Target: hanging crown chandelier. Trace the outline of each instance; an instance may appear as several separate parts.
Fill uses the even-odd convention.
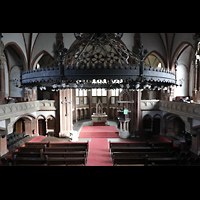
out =
[[[148,52],[144,49],[142,43],[137,50],[137,54],[129,50],[121,40],[123,33],[75,33],[74,35],[76,39],[69,49],[64,48],[64,44],[62,42],[59,44],[55,53],[56,58],[52,66],[35,70],[30,70],[22,73],[22,85],[30,87],[37,86],[41,88],[52,87],[52,91],[57,91],[61,89],[72,88],[80,88],[84,89],[99,88],[113,89],[118,88],[126,88],[130,90],[149,89],[166,89],[168,86],[173,87],[176,83],[176,74],[164,69],[155,69],[143,61]]]

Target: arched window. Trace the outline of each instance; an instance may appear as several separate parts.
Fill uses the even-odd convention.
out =
[[[151,53],[146,57],[145,62],[149,65],[155,69],[159,69],[157,70],[164,68],[165,68],[165,66],[163,60],[154,52]]]
[[[45,53],[43,55],[38,62],[35,67],[35,69],[39,69],[50,65],[52,64],[53,59],[49,54]]]

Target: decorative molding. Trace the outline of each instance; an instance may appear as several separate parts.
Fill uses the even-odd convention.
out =
[[[13,117],[22,115],[24,114],[33,112],[41,110],[44,111],[44,110],[51,111],[51,110],[55,111],[56,109],[56,101],[54,100],[42,100],[40,101],[34,101],[28,102],[16,103],[6,104],[0,105],[0,121],[3,120]]]
[[[159,100],[141,100],[141,109],[142,111],[147,110],[159,110]]]
[[[178,102],[164,101],[160,100],[159,103],[159,110],[165,111],[167,112],[181,116],[187,116],[187,118],[191,118],[193,119],[200,120],[200,104],[190,103]]]

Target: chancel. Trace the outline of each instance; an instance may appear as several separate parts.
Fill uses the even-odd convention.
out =
[[[91,116],[93,124],[94,125],[106,125],[107,121],[107,117],[109,117],[105,114],[107,113],[103,113],[103,105],[100,100],[100,98],[98,102],[96,105],[96,113],[92,113],[94,114]]]
[[[66,166],[169,166],[200,165],[200,72],[200,33],[0,33],[0,147],[1,165]]]

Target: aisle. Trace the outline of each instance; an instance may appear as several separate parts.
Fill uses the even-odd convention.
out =
[[[112,165],[109,148],[108,139],[111,138],[119,138],[118,133],[116,126],[83,126],[80,132],[80,134],[79,138],[91,138],[91,140],[89,143],[89,153],[87,162],[87,166],[112,166]]]
[[[89,144],[89,154],[87,164],[87,166],[112,166],[110,154],[108,144],[108,142],[107,138],[92,138]]]

